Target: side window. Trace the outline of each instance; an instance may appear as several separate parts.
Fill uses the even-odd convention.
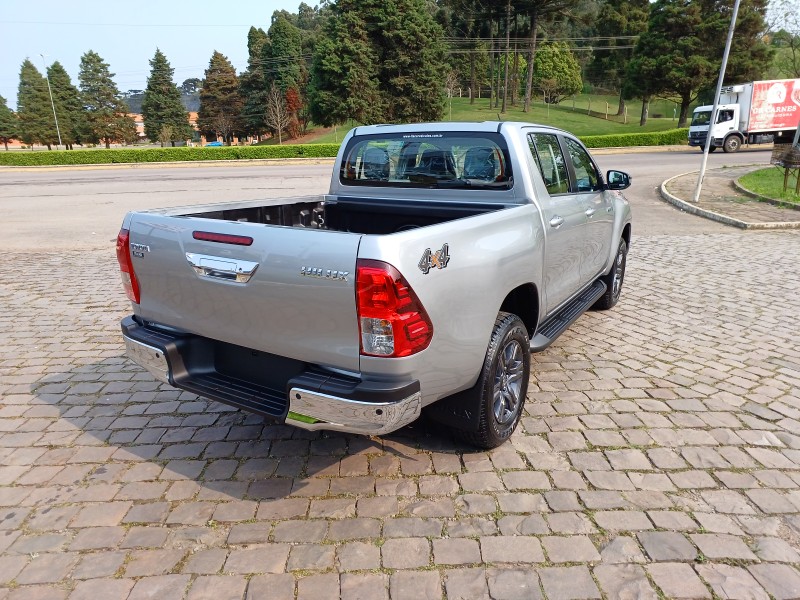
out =
[[[717,122],[720,123],[729,121],[733,120],[733,110],[724,110],[719,112]]]
[[[575,171],[577,192],[591,192],[601,190],[601,181],[596,169],[591,159],[588,154],[579,143],[569,138],[565,138],[566,145]]]
[[[567,193],[569,189],[569,184],[565,160],[556,136],[552,134],[535,133],[529,135],[529,142],[530,150],[540,171],[546,187],[551,195]]]

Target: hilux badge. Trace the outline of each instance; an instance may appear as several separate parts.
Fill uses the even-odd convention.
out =
[[[432,268],[445,269],[450,259],[449,252],[449,246],[446,242],[441,248],[433,253],[429,247],[424,252],[418,266],[424,274],[428,274]]]
[[[350,273],[346,271],[342,271],[305,266],[301,266],[300,273],[303,276],[324,279],[343,281],[346,282]]]

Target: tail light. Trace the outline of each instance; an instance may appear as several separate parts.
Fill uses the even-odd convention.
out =
[[[370,356],[399,357],[412,355],[427,348],[431,341],[433,333],[433,326],[422,304],[410,286],[398,271],[387,263],[371,260],[359,260],[357,264],[356,292],[361,342],[361,354]]]
[[[121,277],[124,289],[129,299],[136,304],[140,304],[140,294],[138,282],[136,278],[131,259],[129,243],[129,230],[125,229],[121,229],[118,235],[116,247],[116,251],[117,259],[119,264]]]

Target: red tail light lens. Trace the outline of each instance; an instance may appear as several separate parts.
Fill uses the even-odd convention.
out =
[[[411,287],[397,270],[389,264],[380,261],[366,260],[358,260],[357,267],[356,292],[361,342],[361,354],[373,356],[392,357],[400,357],[412,355],[427,348],[432,339],[433,327],[427,313]]]
[[[136,278],[131,259],[129,243],[129,230],[125,229],[121,229],[118,235],[116,247],[116,251],[117,259],[119,264],[121,277],[124,289],[129,299],[136,304],[140,304],[140,294],[138,282]]]

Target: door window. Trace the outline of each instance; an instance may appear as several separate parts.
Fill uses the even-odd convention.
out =
[[[529,135],[529,146],[549,194],[561,194],[569,192],[569,183],[566,164],[557,136],[552,134],[534,133]]]
[[[601,181],[593,162],[588,154],[579,143],[570,138],[565,138],[567,149],[575,172],[576,180],[576,192],[580,193],[585,192],[601,191]]]

